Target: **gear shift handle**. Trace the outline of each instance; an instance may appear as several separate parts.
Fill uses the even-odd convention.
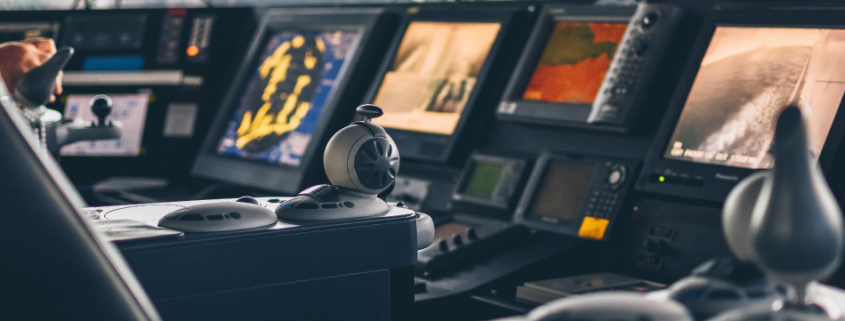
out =
[[[842,260],[843,240],[843,230],[842,213],[820,170],[813,160],[808,147],[807,129],[802,112],[798,107],[790,106],[783,111],[777,121],[773,145],[775,160],[774,168],[763,183],[751,220],[751,234],[753,238],[753,251],[760,267],[773,281],[791,287],[790,302],[798,305],[807,303],[806,288],[810,282],[826,278],[836,270]]]
[[[14,94],[15,100],[19,103],[22,108],[33,108],[38,107],[48,102],[54,90],[57,76],[75,53],[73,47],[63,47],[56,52],[53,56],[41,65],[31,70],[22,76],[16,85]]]
[[[112,100],[108,96],[104,95],[98,95],[93,98],[91,102],[91,107],[92,113],[97,116],[97,123],[92,125],[92,127],[111,127],[111,123],[106,124],[106,120],[107,116],[111,113],[112,109]]]

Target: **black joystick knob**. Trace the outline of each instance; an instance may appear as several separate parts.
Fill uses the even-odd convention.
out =
[[[111,126],[111,124],[106,125],[106,117],[111,113],[112,109],[112,102],[110,98],[104,95],[98,95],[93,98],[90,104],[92,112],[97,116],[97,123],[94,127],[104,127]]]
[[[16,85],[15,90],[15,98],[22,107],[27,108],[33,108],[44,104],[48,102],[54,90],[56,79],[58,75],[73,55],[74,49],[70,47],[62,47],[53,56],[42,64],[23,75]]]
[[[383,110],[379,107],[374,105],[368,104],[357,107],[356,112],[359,115],[363,117],[365,122],[369,122],[372,118],[377,118],[383,115]]]

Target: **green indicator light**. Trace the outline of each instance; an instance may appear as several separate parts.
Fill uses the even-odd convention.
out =
[[[663,182],[665,181],[665,177],[663,176],[661,176],[658,178],[659,182]]]

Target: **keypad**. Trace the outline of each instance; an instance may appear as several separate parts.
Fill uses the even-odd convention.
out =
[[[610,219],[614,216],[619,203],[621,202],[621,198],[620,193],[611,191],[594,191],[590,194],[585,213],[586,216],[601,218]]]

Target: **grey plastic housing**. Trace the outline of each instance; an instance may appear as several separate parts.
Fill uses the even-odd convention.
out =
[[[223,201],[219,202],[186,206],[185,208],[174,211],[166,215],[159,220],[159,226],[186,232],[216,232],[242,230],[268,226],[276,223],[277,219],[273,211],[264,207],[251,203]]]
[[[361,193],[376,195],[389,187],[399,170],[400,158],[398,150],[395,143],[382,127],[369,122],[354,122],[336,133],[327,144],[324,156],[324,164],[327,176],[333,185]],[[382,171],[392,173],[387,183],[374,186],[367,181],[372,177],[367,175],[360,163],[359,153],[363,154],[368,152],[368,148],[383,153],[379,155],[374,155],[373,165],[376,171]]]
[[[751,218],[761,190],[766,178],[770,172],[764,171],[753,174],[742,181],[731,191],[726,200],[723,209],[722,222],[724,234],[727,242],[732,252],[740,261],[752,263],[756,261],[754,250],[752,245],[751,224]]]
[[[387,203],[373,195],[354,194],[346,192],[347,193],[338,193],[333,199],[329,200],[320,199],[310,195],[301,195],[283,203],[276,209],[276,214],[280,220],[307,221],[314,221],[348,219],[378,216],[386,214],[390,209]]]

